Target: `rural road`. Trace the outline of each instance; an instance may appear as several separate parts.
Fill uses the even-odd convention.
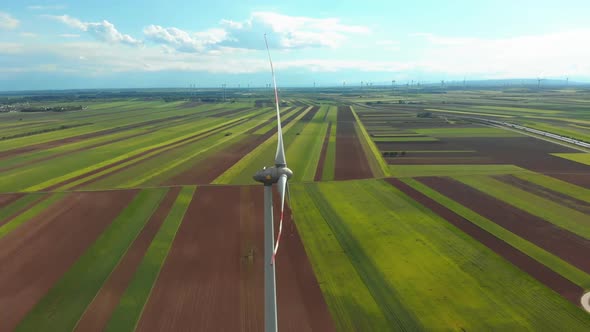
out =
[[[583,307],[586,311],[590,313],[590,292],[588,292],[584,294],[581,299],[581,303]]]

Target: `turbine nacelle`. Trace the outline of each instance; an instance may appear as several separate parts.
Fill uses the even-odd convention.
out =
[[[271,185],[278,182],[282,175],[286,175],[287,179],[290,179],[294,173],[290,169],[284,166],[273,166],[271,167],[266,167],[259,171],[254,174],[253,179],[266,185]]]

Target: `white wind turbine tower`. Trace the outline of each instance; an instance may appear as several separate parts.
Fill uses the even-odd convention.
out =
[[[254,180],[263,183],[264,187],[264,258],[265,306],[265,332],[274,332],[278,331],[277,320],[276,291],[275,266],[275,258],[279,245],[282,227],[285,197],[288,179],[292,177],[293,173],[287,166],[284,149],[279,106],[279,100],[278,93],[274,71],[267,40],[265,34],[265,41],[269,59],[272,75],[274,88],[277,122],[277,130],[278,138],[277,149],[275,157],[275,166],[269,167],[265,167],[253,176]],[[276,243],[275,244],[274,237],[272,187],[277,182],[281,201],[281,208],[279,230]]]

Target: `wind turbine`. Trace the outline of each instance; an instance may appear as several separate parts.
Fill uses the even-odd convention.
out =
[[[265,306],[265,332],[274,332],[278,331],[277,322],[276,291],[275,268],[275,258],[279,245],[282,229],[284,206],[288,179],[292,177],[293,173],[287,166],[283,142],[282,130],[280,116],[278,92],[276,82],[274,70],[267,40],[265,34],[265,42],[269,58],[273,81],[276,107],[278,141],[275,159],[275,166],[269,167],[265,167],[253,176],[254,180],[263,183],[264,187],[264,246]],[[277,182],[281,201],[281,208],[279,228],[276,245],[274,239],[272,186]]]

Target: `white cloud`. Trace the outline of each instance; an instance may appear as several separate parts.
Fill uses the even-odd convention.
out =
[[[367,27],[342,24],[338,18],[316,18],[297,16],[290,16],[272,12],[254,12],[249,19],[243,22],[237,22],[225,19],[220,22],[228,31],[232,38],[226,44],[231,46],[258,49],[264,48],[264,44],[260,42],[260,36],[268,32],[276,38],[271,40],[270,47],[289,49],[324,47],[334,48],[342,45],[350,35],[365,34],[371,32]]]
[[[113,24],[106,20],[99,22],[83,22],[76,18],[71,17],[67,15],[56,16],[52,15],[44,15],[44,16],[61,22],[73,28],[87,32],[99,40],[114,44],[119,43],[134,46],[142,45],[141,41],[134,38],[127,34],[123,34],[117,30]]]
[[[24,51],[24,45],[19,43],[14,43],[0,42],[0,54],[18,54]]]
[[[23,37],[30,38],[35,38],[39,36],[35,33],[29,32],[22,32],[19,34]]]
[[[78,34],[60,34],[59,36],[63,38],[78,38],[81,36]]]
[[[590,29],[579,29],[539,35],[520,36],[508,38],[496,39],[469,38],[463,37],[448,37],[422,33],[412,35],[419,38],[424,38],[428,43],[419,61],[424,71],[462,75],[468,74],[486,78],[528,77],[546,76],[550,77],[590,75]]]
[[[5,12],[0,12],[0,29],[11,30],[11,29],[15,29],[20,23],[20,21],[14,18],[9,14]]]
[[[55,10],[64,9],[68,6],[61,4],[55,4],[53,5],[30,5],[26,7],[27,9],[32,10]]]
[[[209,46],[218,44],[227,39],[227,32],[222,29],[210,29],[205,31],[192,33],[173,27],[166,28],[156,25],[151,25],[142,30],[148,39],[154,42],[168,46],[182,52],[203,52]]]

